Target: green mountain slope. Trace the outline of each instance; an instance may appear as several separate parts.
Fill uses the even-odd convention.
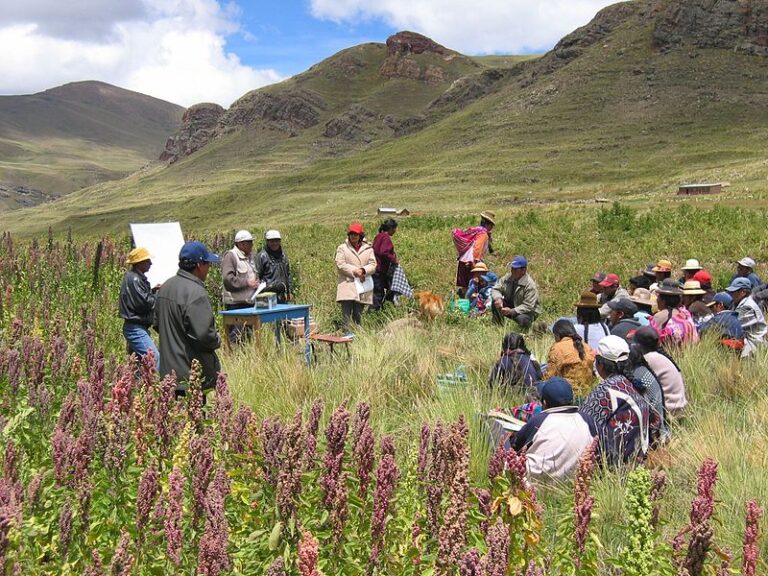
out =
[[[190,155],[179,154],[168,168],[157,168],[119,182],[100,185],[26,214],[28,227],[71,226],[75,229],[122,229],[129,219],[160,220],[177,217],[188,227],[216,229],[266,221],[277,224],[342,220],[372,215],[380,204],[403,206],[425,213],[473,211],[479,206],[502,209],[523,203],[621,197],[666,202],[679,182],[702,179],[729,180],[733,186],[721,201],[762,203],[768,171],[763,144],[768,134],[768,63],[764,30],[768,22],[768,1],[744,2],[741,12],[704,0],[662,1],[639,0],[610,6],[542,57],[515,62],[473,61],[451,52],[410,54],[375,43],[347,49],[289,81],[247,94],[229,110],[218,112]],[[423,74],[432,66],[443,68],[439,79]],[[391,78],[381,74],[394,70],[405,74]]]
[[[184,109],[167,102],[99,82],[77,82],[32,95],[18,96],[0,96],[0,211],[68,193],[102,181],[120,178],[155,159],[167,137],[178,128]]]

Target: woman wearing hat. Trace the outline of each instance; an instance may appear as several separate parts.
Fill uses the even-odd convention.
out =
[[[610,334],[610,330],[606,324],[602,319],[599,309],[598,295],[590,291],[582,292],[580,300],[575,304],[576,310],[576,322],[574,325],[576,332],[592,349],[596,349],[599,342],[602,338]]]
[[[671,278],[672,270],[672,262],[661,258],[651,270],[655,275],[655,281],[649,288],[652,294],[656,294],[658,288],[663,281]]]
[[[335,263],[338,271],[336,301],[341,304],[342,314],[342,329],[349,332],[352,323],[360,324],[365,306],[373,303],[373,283],[371,277],[376,271],[376,259],[372,245],[364,240],[364,229],[360,223],[353,223],[348,226],[347,240],[336,248]]]
[[[453,232],[454,243],[458,253],[458,259],[456,283],[459,295],[465,295],[471,278],[471,271],[475,264],[484,260],[488,254],[492,253],[491,240],[491,233],[495,225],[495,214],[489,211],[485,211],[480,214],[480,221],[479,226],[465,230],[457,229]]]
[[[151,287],[146,275],[152,265],[151,256],[147,248],[137,247],[129,253],[126,264],[131,266],[124,276],[120,289],[119,304],[119,315],[124,320],[123,333],[126,340],[129,353],[133,353],[141,357],[151,351],[154,356],[156,366],[159,367],[159,351],[149,334],[149,327],[154,323],[155,294],[160,286]]]
[[[703,298],[707,293],[701,286],[699,282],[694,280],[687,280],[682,288],[683,293],[682,298],[682,302],[691,314],[693,318],[694,324],[698,327],[702,320],[712,315],[711,311],[707,305],[703,302]]]
[[[471,316],[475,317],[481,315],[487,310],[491,302],[491,294],[493,286],[498,279],[497,275],[489,270],[487,266],[484,262],[477,262],[471,271],[472,275],[467,291],[466,296],[470,301]]]
[[[650,323],[658,332],[661,342],[665,344],[671,343],[675,344],[694,343],[700,340],[691,314],[682,303],[683,291],[675,280],[667,278],[659,284],[656,294],[659,312],[656,313]]]
[[[653,310],[656,305],[656,300],[655,298],[648,289],[637,287],[629,298],[637,307],[638,311],[634,314],[634,318],[639,322],[641,326],[648,326],[653,315]]]

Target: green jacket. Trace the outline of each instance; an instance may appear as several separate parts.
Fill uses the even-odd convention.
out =
[[[492,300],[503,299],[505,307],[511,307],[519,314],[531,315],[534,319],[541,314],[541,306],[539,296],[538,288],[535,282],[527,273],[516,282],[512,278],[509,272],[497,281],[492,290]]]
[[[175,276],[165,282],[157,294],[156,307],[156,324],[159,332],[160,368],[161,378],[175,370],[177,381],[177,390],[185,390],[193,359],[197,359],[202,366],[204,379],[203,389],[214,388],[221,365],[215,351],[220,347],[221,341],[217,330],[210,300],[203,282],[190,273],[180,269]]]

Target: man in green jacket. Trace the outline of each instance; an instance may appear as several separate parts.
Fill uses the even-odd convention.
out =
[[[160,340],[160,373],[163,377],[175,371],[177,379],[177,395],[183,395],[186,390],[192,361],[198,359],[203,369],[203,389],[214,388],[221,367],[216,351],[221,345],[210,300],[204,282],[212,264],[221,262],[219,256],[211,253],[202,242],[191,241],[184,244],[179,254],[179,269],[176,275],[164,283],[157,295],[156,306],[156,319]]]
[[[496,322],[502,323],[505,318],[512,320],[522,328],[530,327],[534,320],[540,315],[541,311],[538,288],[534,280],[528,275],[527,270],[528,260],[523,256],[515,256],[509,265],[511,271],[498,280],[492,291],[493,309],[493,315]]]

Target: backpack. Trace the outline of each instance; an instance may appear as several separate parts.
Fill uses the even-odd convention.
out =
[[[487,231],[484,227],[479,226],[465,229],[456,228],[452,230],[452,238],[456,249],[459,256],[464,255],[468,250],[472,248],[474,242],[478,235]]]

